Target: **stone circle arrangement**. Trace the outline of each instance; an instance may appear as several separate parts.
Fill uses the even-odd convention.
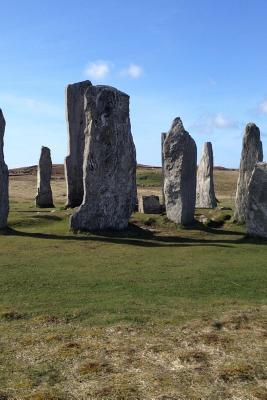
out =
[[[195,141],[185,129],[181,119],[177,116],[173,121],[169,131],[161,134],[162,175],[162,205],[158,196],[140,196],[137,200],[136,175],[136,152],[131,130],[129,107],[129,96],[113,87],[101,85],[94,86],[89,80],[67,85],[65,94],[69,152],[64,162],[67,194],[66,208],[76,208],[70,219],[70,228],[75,231],[123,230],[127,228],[131,214],[137,209],[140,213],[159,214],[165,209],[168,219],[178,224],[187,225],[194,221],[195,208],[217,208],[217,201],[214,188],[213,173],[214,165],[212,143],[208,142],[204,143],[201,160],[197,168],[197,147]],[[245,128],[236,194],[234,219],[237,223],[246,224],[247,235],[267,238],[267,163],[263,163],[263,150],[259,128],[253,123],[248,123]],[[36,206],[47,208],[54,207],[51,185],[52,164],[50,148],[42,147],[37,172],[37,192],[35,200]],[[8,185],[8,168],[4,160],[4,137],[6,122],[0,108],[0,229],[5,230],[8,225],[9,202]]]

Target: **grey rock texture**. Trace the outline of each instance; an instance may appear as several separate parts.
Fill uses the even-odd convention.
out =
[[[84,165],[84,196],[83,203],[71,218],[70,225],[73,230],[102,230],[107,229],[120,230],[127,227],[130,216],[136,205],[136,153],[131,131],[129,112],[129,96],[112,87],[106,86],[90,86],[86,92],[86,119]]]
[[[247,207],[248,186],[253,171],[256,163],[263,161],[263,156],[262,143],[260,139],[260,130],[254,123],[250,123],[246,125],[245,132],[243,137],[243,141],[241,159],[240,163],[239,176],[237,186],[236,196],[235,203],[235,210],[234,219],[239,223],[246,223]]]
[[[66,104],[66,113],[69,147],[69,154],[65,159],[65,175],[67,187],[67,198],[66,207],[75,207],[81,205],[83,198],[83,160],[85,137],[84,135],[85,123],[84,98],[87,88],[93,85],[87,80],[79,83],[69,84],[66,88],[65,94]]]
[[[164,191],[167,217],[172,221],[179,224],[186,224],[191,223],[194,219],[194,215],[196,196],[196,182],[197,160],[197,148],[195,142],[189,134],[184,128],[180,118],[175,118],[164,142],[163,150],[164,156]]]
[[[203,208],[215,208],[217,205],[214,189],[213,172],[213,151],[211,142],[205,142],[204,144],[202,156],[198,167],[197,174],[197,179],[196,202],[196,207]]]
[[[247,233],[250,235],[262,237],[267,239],[267,163],[258,163],[255,167],[252,174],[249,184],[248,190],[247,211],[247,217],[246,221],[247,227]]]
[[[8,168],[4,160],[4,137],[5,127],[6,123],[1,109],[0,110],[0,229],[3,229],[7,227],[7,222],[9,210],[9,196],[8,187],[9,177]]]
[[[41,153],[38,166],[37,175],[37,194],[35,200],[36,206],[46,208],[50,208],[54,207],[53,202],[51,186],[52,164],[51,158],[50,149],[46,147],[41,147]]]
[[[159,197],[154,195],[151,195],[147,196],[140,196],[139,199],[138,203],[139,207],[138,210],[140,213],[151,214],[160,214],[161,212],[161,208],[160,204]]]
[[[162,168],[162,200],[163,204],[165,204],[164,187],[164,154],[163,150],[164,142],[166,138],[167,134],[166,132],[162,132],[161,135],[161,152]]]

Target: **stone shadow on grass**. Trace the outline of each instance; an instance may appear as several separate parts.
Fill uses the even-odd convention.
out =
[[[27,232],[9,228],[4,233],[5,235],[34,238],[39,239],[59,240],[80,241],[100,241],[107,243],[124,244],[145,247],[174,247],[197,246],[211,246],[231,248],[231,245],[235,244],[250,243],[262,245],[266,245],[267,241],[263,239],[244,236],[242,233],[234,231],[219,229],[214,229],[199,223],[197,223],[183,229],[183,231],[190,230],[194,230],[203,231],[214,235],[237,236],[237,238],[223,238],[213,239],[207,238],[181,237],[169,235],[163,235],[155,234],[148,229],[144,229],[134,224],[129,224],[128,230],[120,231],[112,231],[110,230],[98,232],[84,232],[77,234],[74,233],[65,235],[44,233]]]

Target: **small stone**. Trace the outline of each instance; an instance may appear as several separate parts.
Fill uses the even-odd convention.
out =
[[[0,110],[0,229],[5,229],[7,226],[7,222],[9,210],[9,194],[8,187],[9,177],[8,168],[4,160],[4,136],[6,123],[1,109]]]
[[[248,189],[247,212],[247,217],[246,221],[247,227],[247,232],[249,235],[267,238],[267,163],[257,163],[253,171],[249,185]]]
[[[43,146],[41,149],[41,153],[38,166],[37,175],[37,194],[35,199],[37,207],[45,208],[49,208],[54,207],[53,202],[51,186],[52,164],[50,150],[49,148]]]
[[[75,231],[82,230],[89,231],[111,229],[117,230],[124,229],[128,226],[129,218],[136,205],[136,153],[131,131],[129,112],[129,96],[111,86],[90,86],[86,92],[86,105],[85,112],[86,118],[84,164],[84,197],[82,205],[73,215],[70,222],[71,228]]]
[[[215,208],[217,205],[214,189],[213,172],[213,153],[212,146],[211,142],[205,142],[204,145],[202,157],[198,167],[197,174],[197,178],[196,201],[196,207],[201,208]]]
[[[172,221],[179,224],[188,224],[194,221],[194,215],[196,196],[196,181],[197,159],[197,148],[195,142],[189,134],[184,128],[180,118],[175,118],[164,142],[163,148],[164,158],[164,191],[167,217]]]
[[[253,123],[249,123],[246,127],[243,139],[243,144],[240,165],[236,196],[235,203],[235,211],[234,218],[238,223],[242,223],[246,222],[247,211],[247,207],[248,187],[251,176],[255,166],[257,162],[261,162],[263,160],[263,156],[262,143],[260,139],[260,131],[258,127]]]
[[[148,196],[141,196],[140,195],[138,205],[139,203],[139,210],[137,210],[141,213],[150,214],[160,214],[161,212],[161,208],[160,204],[159,197],[154,195],[150,195]]]
[[[84,108],[85,94],[86,90],[93,84],[88,80],[76,83],[70,84],[66,87],[65,98],[66,96],[66,111],[69,146],[69,154],[65,159],[65,174],[67,189],[67,198],[66,207],[76,207],[82,204],[83,198],[83,161],[85,137],[84,133],[85,125],[85,112]]]

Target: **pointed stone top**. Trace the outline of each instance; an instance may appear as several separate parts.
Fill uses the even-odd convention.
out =
[[[4,132],[5,125],[5,121],[2,110],[1,109],[0,107],[0,132]]]
[[[182,121],[180,117],[176,117],[173,121],[169,132],[171,131],[175,132],[182,133],[185,131]]]
[[[254,135],[260,137],[260,131],[258,127],[255,123],[250,122],[250,123],[247,124],[245,128],[245,135],[246,137],[252,135]]]

